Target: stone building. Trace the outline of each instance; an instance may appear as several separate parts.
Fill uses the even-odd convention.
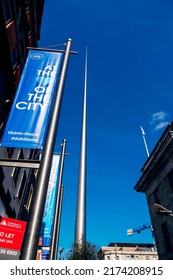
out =
[[[167,126],[167,127],[160,138],[146,162],[141,170],[142,174],[140,178],[135,187],[135,191],[145,193],[147,201],[152,224],[153,228],[153,233],[155,240],[158,252],[159,259],[165,260],[169,259],[173,259],[173,217],[167,211],[167,215],[159,215],[154,207],[154,204],[158,204],[165,207],[166,209],[173,210],[173,122]]]
[[[100,260],[157,260],[158,258],[157,252],[153,244],[130,243],[121,243],[117,242],[115,243],[111,243],[107,246],[103,246],[100,250],[98,255]]]

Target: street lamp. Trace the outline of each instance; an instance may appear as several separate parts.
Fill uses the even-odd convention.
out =
[[[64,248],[60,247],[59,251],[60,255],[59,259],[61,260],[62,259],[62,255]]]
[[[152,207],[154,209],[158,212],[155,212],[160,215],[173,216],[173,211],[168,209],[161,205],[156,203],[154,203]]]

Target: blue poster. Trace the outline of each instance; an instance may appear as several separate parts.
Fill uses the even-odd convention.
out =
[[[12,107],[2,139],[1,146],[7,147],[22,148],[42,149],[43,147],[53,102],[58,82],[59,75],[61,67],[63,54],[61,53],[36,50],[29,50],[28,56],[21,78],[14,100]]]
[[[60,161],[60,155],[53,155],[53,158],[51,168],[50,176],[49,181],[48,188],[45,205],[43,218],[42,223],[41,232],[42,242],[42,246],[50,246],[51,244],[51,240],[53,229],[54,217],[56,204],[58,188],[59,165]]]

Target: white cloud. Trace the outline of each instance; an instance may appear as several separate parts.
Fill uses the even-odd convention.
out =
[[[160,130],[161,129],[166,127],[169,123],[168,121],[164,122],[161,122],[156,125],[154,129],[156,131]]]
[[[170,122],[166,120],[168,116],[169,115],[165,112],[162,111],[154,113],[153,112],[152,117],[151,123],[154,127],[154,129],[152,130],[157,131],[166,127],[169,123]]]
[[[159,112],[157,112],[152,115],[152,118],[151,123],[153,123],[160,120],[165,120],[165,119],[167,115],[168,114],[162,111]]]

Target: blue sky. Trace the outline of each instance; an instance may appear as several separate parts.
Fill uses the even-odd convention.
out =
[[[59,245],[66,250],[70,247],[74,239],[80,145],[84,74],[85,48],[88,47],[88,73],[87,96],[87,240],[94,243],[98,246],[105,246],[112,242],[152,242],[151,230],[145,230],[139,234],[135,234],[130,237],[126,235],[127,228],[135,228],[150,221],[145,195],[134,191],[134,187],[141,175],[140,170],[147,159],[147,155],[141,133],[140,126],[145,130],[148,147],[151,152],[165,128],[173,119],[172,113],[173,93],[173,2],[169,0],[101,0],[97,1],[93,0],[70,0],[58,1],[52,0],[45,3],[39,47],[44,47],[65,43],[68,38],[72,38],[72,50],[77,51],[78,55],[71,55],[69,64],[58,132],[56,149],[60,151],[60,145],[63,139],[67,139],[67,151],[71,155],[66,157],[63,182],[65,188],[64,193],[60,240]]]

